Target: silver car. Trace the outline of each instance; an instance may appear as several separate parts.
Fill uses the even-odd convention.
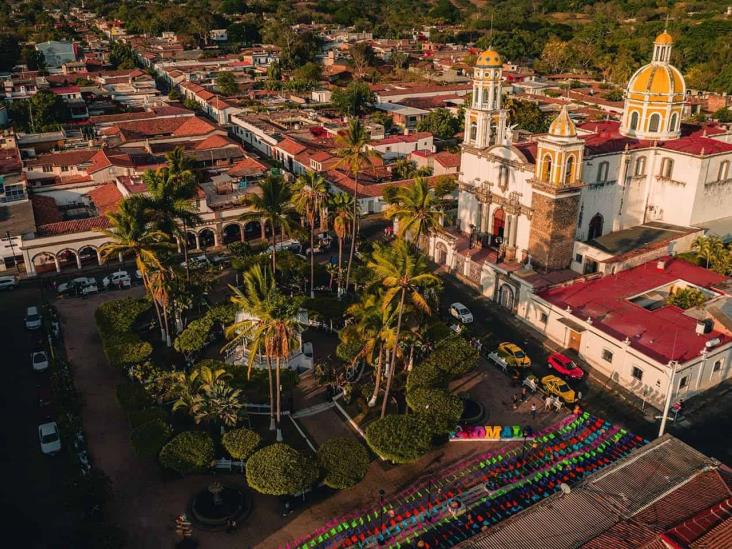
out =
[[[57,423],[55,422],[49,422],[39,425],[38,430],[40,446],[43,453],[47,455],[53,455],[58,453],[61,449],[61,441]]]

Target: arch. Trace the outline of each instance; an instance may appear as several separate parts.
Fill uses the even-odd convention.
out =
[[[240,242],[243,240],[241,226],[237,223],[231,223],[223,227],[223,244],[228,244],[232,242]]]
[[[435,249],[434,258],[436,263],[440,265],[445,265],[447,262],[447,256],[448,252],[447,247],[444,242],[438,241],[435,244]]]
[[[638,111],[632,111],[630,115],[630,121],[629,126],[631,130],[637,130],[638,128],[639,120],[639,116],[640,116]]]
[[[672,158],[668,157],[663,157],[660,168],[660,177],[671,179],[673,172],[673,168],[674,162]]]
[[[670,119],[669,128],[669,132],[673,132],[677,131],[678,119],[678,115],[677,113],[673,113]]]
[[[197,248],[197,244],[196,233],[189,231],[186,232],[186,237],[187,247],[190,249],[195,249]]]
[[[659,132],[661,125],[661,115],[658,113],[653,113],[650,117],[648,123],[648,132]]]
[[[570,184],[574,182],[575,176],[574,178],[575,166],[575,156],[571,155],[567,157],[564,176],[564,184]]]
[[[495,238],[503,238],[504,234],[506,220],[506,216],[505,212],[502,208],[498,208],[493,214],[492,227],[492,236]]]
[[[96,246],[90,245],[86,245],[79,248],[78,252],[79,259],[82,266],[93,265],[99,265],[99,260]]]
[[[41,274],[56,271],[56,260],[54,255],[48,252],[41,252],[32,257],[31,262],[34,270],[37,274]]]
[[[469,138],[472,142],[477,140],[477,123],[474,121],[470,123],[470,127]]]
[[[509,309],[513,309],[515,297],[513,288],[508,284],[502,284],[499,290],[498,299],[499,304],[504,307]]]
[[[551,177],[552,163],[552,156],[547,152],[542,159],[541,168],[541,176],[540,178],[542,182],[549,182]]]
[[[641,156],[636,160],[635,167],[635,175],[637,176],[641,176],[645,175],[646,169],[646,158],[645,156]]]
[[[719,167],[717,181],[726,181],[729,177],[729,169],[730,161],[726,160],[721,162]]]
[[[608,177],[609,169],[609,162],[603,161],[598,165],[597,178],[597,182],[606,182]]]
[[[509,183],[509,170],[508,166],[500,165],[499,168],[499,186],[503,187],[507,187]]]
[[[596,213],[590,221],[588,231],[588,236],[587,240],[590,241],[600,236],[602,236],[603,232],[604,218],[600,213]]]
[[[56,254],[60,271],[69,270],[76,270],[79,266],[77,262],[78,257],[76,252],[71,249],[63,249]]]
[[[215,246],[216,241],[215,236],[214,230],[210,228],[204,228],[198,232],[198,237],[200,245],[200,249],[204,249]]]
[[[244,240],[251,240],[256,239],[261,237],[261,225],[259,221],[250,221],[245,223],[243,227]]]

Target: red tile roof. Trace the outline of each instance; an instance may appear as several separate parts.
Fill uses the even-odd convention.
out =
[[[98,149],[84,149],[86,150],[69,151],[45,154],[26,160],[25,163],[27,167],[42,166],[68,166],[80,166],[89,163],[93,156],[97,154]]]
[[[226,172],[233,177],[241,177],[255,175],[260,175],[267,171],[267,167],[255,159],[250,157],[246,157],[241,160]]]
[[[216,125],[199,117],[186,117],[183,121],[174,131],[172,135],[177,137],[194,136],[202,136],[218,129]]]
[[[561,309],[571,308],[571,315],[585,321],[590,317],[594,327],[621,341],[629,337],[631,347],[662,363],[675,360],[682,363],[698,357],[706,342],[718,337],[723,344],[730,342],[730,337],[717,331],[702,335],[696,335],[696,320],[677,307],[666,305],[652,311],[630,302],[628,298],[680,279],[708,289],[726,280],[726,277],[678,259],[668,261],[665,269],[658,269],[654,261],[614,274],[590,280],[584,280],[562,287],[551,288],[541,293],[542,298]]]
[[[720,549],[732,547],[732,519],[728,519],[698,540],[691,544],[691,549]]]
[[[672,528],[665,533],[666,537],[683,544],[691,544],[700,538],[705,537],[705,534],[723,522],[732,518],[732,497],[727,497],[726,499],[700,512],[692,517],[685,520]],[[701,491],[699,495],[706,496]]]
[[[448,151],[442,151],[437,153],[433,157],[434,161],[437,162],[446,168],[460,168],[460,154],[456,153],[452,153]]]
[[[4,148],[0,149],[0,174],[7,174],[20,171],[22,167],[19,151],[16,146],[12,148]]]
[[[432,134],[429,132],[416,132],[411,134],[390,136],[380,140],[371,141],[369,144],[373,146],[380,146],[398,143],[413,143],[423,139],[431,138]]]
[[[106,216],[95,217],[68,221],[64,221],[43,225],[38,227],[38,232],[39,236],[48,236],[65,234],[81,232],[92,231],[96,229],[109,227],[110,223]]]
[[[123,197],[119,191],[115,183],[111,182],[103,185],[91,191],[87,195],[91,200],[96,208],[97,212],[100,216],[116,210]]]
[[[233,140],[227,137],[219,135],[213,135],[205,139],[194,144],[193,149],[198,150],[205,150],[230,146],[234,146],[239,147],[239,144]]]
[[[288,138],[285,138],[277,144],[277,147],[287,153],[293,156],[303,152],[307,147]]]
[[[31,201],[36,225],[38,226],[62,221],[63,217],[58,207],[56,202],[52,197],[39,194],[35,194],[31,196]]]

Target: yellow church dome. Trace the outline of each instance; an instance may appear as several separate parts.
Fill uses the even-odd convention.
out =
[[[685,92],[685,83],[680,71],[670,64],[662,64],[652,63],[641,68],[631,77],[627,89],[629,98],[639,100],[647,99],[654,102],[683,101]]]
[[[655,44],[664,45],[669,45],[673,44],[673,39],[671,35],[666,31],[664,30],[662,33],[657,36],[655,40]]]
[[[562,108],[558,116],[551,123],[548,133],[553,136],[558,137],[576,137],[577,133],[575,124],[569,115],[566,105],[562,107]]]
[[[499,54],[495,50],[489,49],[480,53],[477,59],[475,67],[486,68],[491,68],[502,67],[503,62]]]

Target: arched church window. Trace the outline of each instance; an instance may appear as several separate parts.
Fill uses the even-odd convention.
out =
[[[550,181],[552,165],[552,159],[550,154],[546,154],[542,160],[541,181],[544,182],[548,182]]]
[[[660,171],[660,176],[666,178],[671,178],[673,171],[673,159],[669,158],[670,157],[666,157],[662,159]]]
[[[470,139],[473,141],[477,140],[477,123],[475,122],[471,122],[470,127]]]
[[[645,175],[646,167],[646,157],[642,156],[636,160],[635,167],[635,175],[637,176],[641,176]]]
[[[658,132],[660,127],[661,117],[659,113],[655,113],[651,115],[649,120],[648,129],[649,132]]]
[[[597,213],[590,221],[588,231],[588,236],[587,240],[589,241],[602,236],[603,232],[603,228],[604,220],[601,214]]]
[[[609,162],[605,161],[599,163],[598,169],[597,176],[597,182],[602,183],[607,181],[609,170]]]
[[[564,178],[564,184],[570,184],[574,181],[575,161],[574,156],[569,156],[566,162]]]
[[[670,119],[669,130],[669,131],[673,132],[677,130],[678,119],[678,115],[677,113],[673,113]]]
[[[639,118],[639,114],[637,111],[633,111],[630,116],[630,129],[633,130],[637,130],[638,126]]]
[[[499,185],[502,187],[507,187],[509,180],[509,167],[502,165],[499,168]]]
[[[721,162],[718,173],[718,181],[723,181],[728,179],[729,175],[729,168],[730,162],[725,160],[725,161]]]

